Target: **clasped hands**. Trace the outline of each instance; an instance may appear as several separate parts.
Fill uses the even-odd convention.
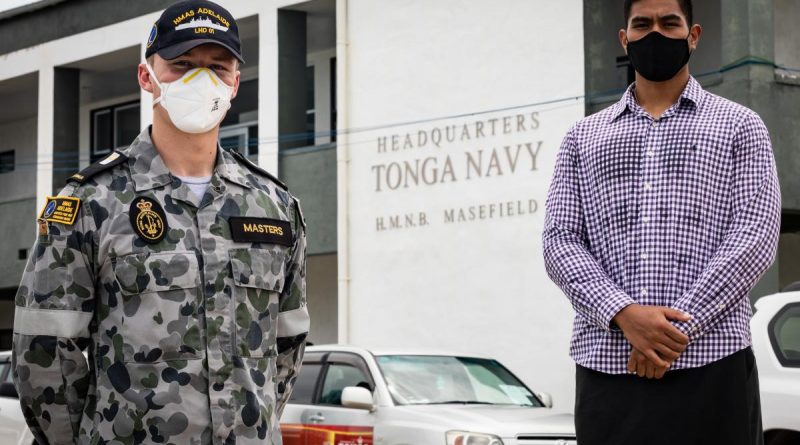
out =
[[[631,304],[620,311],[612,320],[623,332],[626,338],[632,344],[633,348],[627,367],[629,371],[643,377],[661,379],[672,364],[685,350],[689,342],[689,338],[673,325],[671,321],[687,321],[692,317],[688,314],[671,308],[660,306],[648,306],[636,304]]]

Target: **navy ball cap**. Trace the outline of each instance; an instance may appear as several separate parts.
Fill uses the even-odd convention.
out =
[[[235,20],[227,10],[214,2],[203,0],[189,0],[176,3],[166,9],[155,23],[148,38],[145,57],[157,54],[167,60],[173,59],[200,45],[211,43],[222,46],[229,50],[240,62],[244,63],[241,53],[241,45]]]

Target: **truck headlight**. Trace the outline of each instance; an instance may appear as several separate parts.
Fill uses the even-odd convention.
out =
[[[446,434],[447,445],[504,445],[500,437],[488,434],[463,431],[448,431]]]

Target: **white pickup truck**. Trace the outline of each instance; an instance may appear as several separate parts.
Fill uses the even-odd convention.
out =
[[[751,328],[753,336],[753,347],[759,371],[763,423],[765,434],[765,445],[800,445],[800,291],[780,293],[760,298],[755,304],[756,311],[751,321]]]
[[[316,346],[307,348],[302,369],[281,420],[283,445],[576,445],[573,415],[553,412],[550,396],[544,393],[535,393],[496,360],[486,357],[414,350],[398,351],[381,351],[343,346]]]

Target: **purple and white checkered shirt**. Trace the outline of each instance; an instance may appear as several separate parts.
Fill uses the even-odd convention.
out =
[[[617,104],[577,122],[566,135],[559,153],[546,205],[546,221],[543,235],[545,264],[548,274],[567,296],[576,312],[570,354],[579,365],[606,373],[625,374],[632,347],[611,320],[622,309],[632,303],[667,306],[689,313],[692,320],[674,324],[690,338],[690,345],[670,369],[699,367],[720,359],[751,345],[749,322],[752,314],[748,293],[774,259],[779,232],[781,198],[768,130],[755,112],[703,90],[696,80],[691,77],[679,100],[656,121],[637,103],[632,85]]]

